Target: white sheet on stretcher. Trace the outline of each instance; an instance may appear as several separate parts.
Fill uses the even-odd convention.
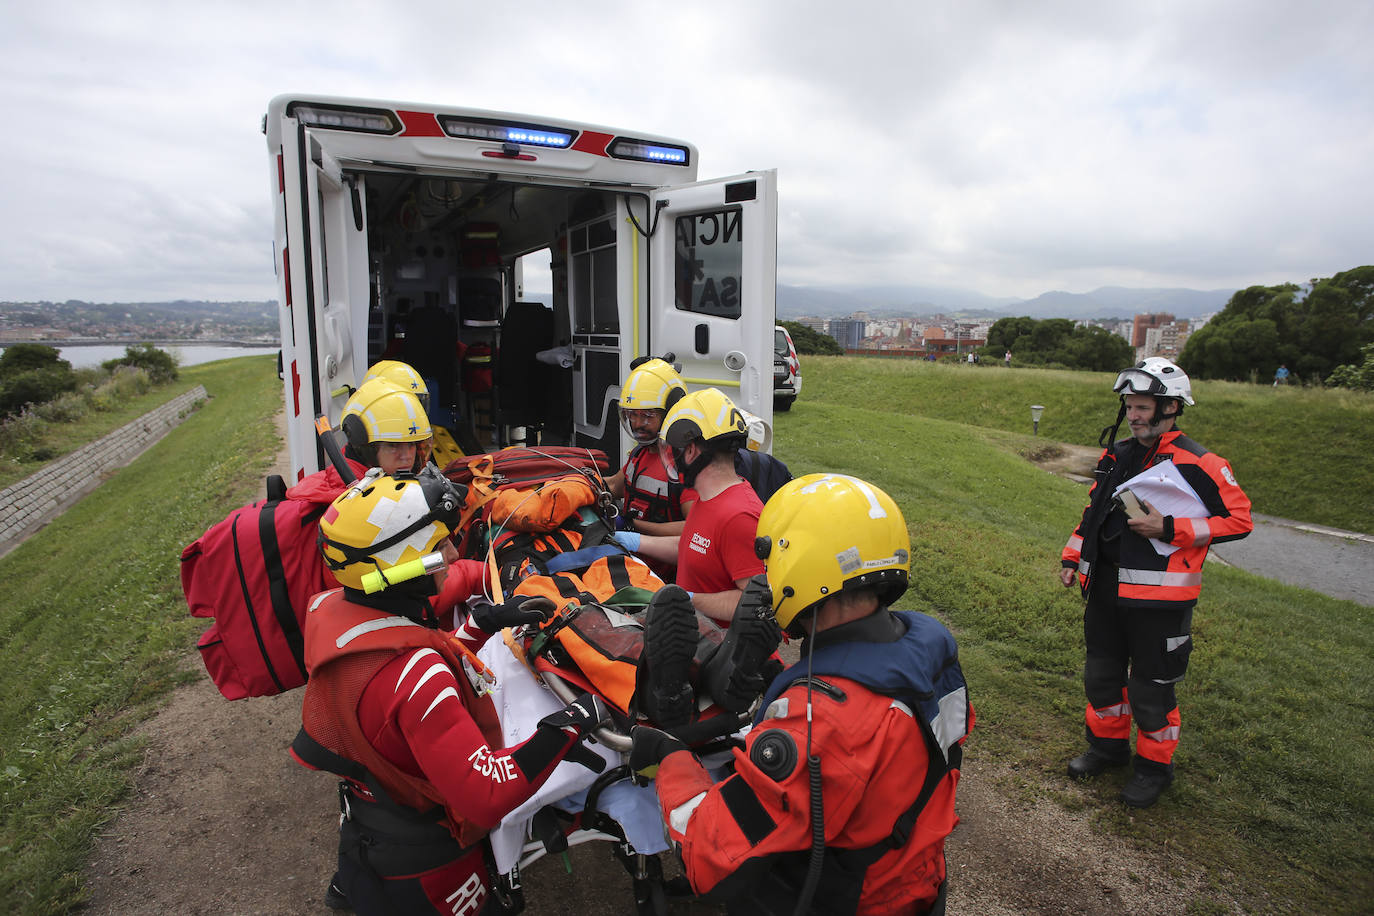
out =
[[[540,719],[565,705],[545,687],[515,658],[499,636],[493,636],[477,654],[498,678],[492,696],[508,747],[532,736]],[[527,836],[530,820],[536,812],[549,803],[571,812],[581,810],[587,791],[598,775],[580,764],[565,761],[558,764],[550,778],[530,800],[508,814],[491,833],[490,840],[498,872],[505,873],[517,864]],[[638,787],[628,780],[619,780],[601,792],[598,807],[618,822],[636,853],[653,854],[669,849],[654,787]],[[599,744],[584,744],[604,758],[609,768],[621,762],[619,754]]]

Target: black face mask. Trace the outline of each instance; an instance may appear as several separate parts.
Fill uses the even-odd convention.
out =
[[[673,452],[675,461],[685,487],[694,487],[697,476],[713,460],[714,454],[704,449],[694,462],[687,462],[684,449],[673,448]]]

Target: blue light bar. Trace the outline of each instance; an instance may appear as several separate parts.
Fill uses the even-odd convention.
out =
[[[571,146],[577,132],[543,126],[471,119],[461,119],[439,114],[439,121],[446,134],[451,137],[563,149]]]
[[[689,152],[686,147],[656,143],[629,138],[617,137],[607,149],[608,154],[614,158],[685,166],[689,164]]]

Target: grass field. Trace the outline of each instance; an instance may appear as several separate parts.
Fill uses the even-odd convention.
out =
[[[270,421],[281,401],[271,358],[247,357],[183,370],[183,381],[204,383],[212,398],[170,436],[0,563],[0,854],[0,913],[64,913],[78,904],[91,838],[128,788],[140,751],[131,731],[165,701],[204,623],[188,618],[176,575],[180,550],[230,509],[255,497],[278,442]],[[1017,457],[1030,447],[1028,404],[1047,405],[1040,437],[1088,443],[1115,413],[1105,376],[811,357],[803,398],[777,421],[776,450],[797,474],[826,469],[858,474],[886,488],[902,506],[912,533],[915,586],[902,605],[934,612],[956,629],[979,720],[967,753],[1005,762],[1019,775],[1009,792],[1069,800],[1062,763],[1081,745],[1081,602],[1057,583],[1058,552],[1082,509],[1086,491]],[[1374,896],[1374,771],[1374,629],[1371,610],[1230,569],[1210,569],[1195,622],[1197,650],[1181,693],[1184,721],[1178,782],[1156,807],[1129,817],[1114,797],[1120,781],[1094,784],[1100,826],[1143,848],[1166,845],[1207,869],[1213,880],[1260,913],[1363,913]],[[1304,474],[1354,485],[1369,467],[1336,472],[1349,454],[1368,455],[1368,401],[1345,407],[1328,393],[1202,387],[1187,430],[1231,459],[1261,511],[1321,522],[1315,485],[1298,479],[1284,511],[1262,504],[1255,490],[1261,467],[1284,468],[1294,457],[1286,429],[1305,413],[1312,423],[1351,431],[1353,452],[1331,453],[1328,439],[1303,443]],[[1255,451],[1247,472],[1238,449]]]
[[[1191,437],[1228,459],[1257,512],[1374,534],[1374,519],[1369,510],[1374,480],[1374,395],[1338,389],[1324,390],[1217,382],[1194,382],[1195,407],[1187,408],[1179,426]],[[842,357],[808,357],[804,367],[804,394],[798,404],[840,403],[894,414],[942,419],[978,427],[1030,434],[1032,403],[1045,406],[1038,433],[1042,440],[1095,446],[1102,428],[1115,420],[1117,404],[1110,390],[1115,374],[1026,369]],[[788,426],[785,416],[778,424],[781,431]]]
[[[1038,773],[1046,796],[1065,783],[1064,762],[1082,746],[1081,599],[1057,583],[1058,554],[1086,503],[1086,488],[1043,472],[1017,455],[1032,450],[1028,404],[1046,405],[1039,436],[1087,444],[1116,415],[1110,376],[813,357],[806,362],[804,396],[776,421],[775,450],[795,474],[826,470],[854,473],[884,487],[904,509],[913,540],[913,589],[904,604],[937,613],[955,628],[980,723],[967,752],[1000,758],[1021,774]],[[1374,813],[1374,610],[1233,570],[1209,567],[1194,625],[1195,650],[1187,681],[1180,688],[1184,735],[1177,758],[1180,779],[1156,807],[1130,816],[1114,798],[1122,780],[1098,780],[1099,823],[1145,848],[1166,844],[1208,868],[1212,878],[1262,912],[1365,913],[1374,890],[1374,844],[1367,831]],[[1373,400],[1328,392],[1286,392],[1240,385],[1208,385],[1197,390],[1196,420],[1215,410],[1223,418],[1184,427],[1231,459],[1259,511],[1368,531],[1367,497],[1346,508],[1309,482],[1367,482],[1371,462],[1350,469],[1345,456],[1370,454]],[[1341,431],[1344,454],[1307,442],[1308,461],[1296,479],[1262,482],[1261,467],[1282,471],[1300,450],[1288,427],[1306,424]],[[1258,494],[1284,497],[1281,510]],[[1242,442],[1253,454],[1242,464]]]
[[[131,729],[165,701],[204,622],[189,619],[179,586],[178,559],[181,549],[231,508],[254,498],[279,440],[270,418],[280,406],[281,390],[271,357],[246,357],[184,369],[177,390],[203,382],[211,398],[170,435],[0,562],[0,580],[6,584],[0,603],[0,855],[0,913],[60,913],[80,901],[81,874],[93,835],[128,787],[132,767],[142,758]],[[164,401],[178,392],[162,388]]]

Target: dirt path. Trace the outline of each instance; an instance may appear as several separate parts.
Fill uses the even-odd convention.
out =
[[[202,671],[197,683],[176,691],[168,708],[142,727],[150,747],[131,796],[100,835],[88,875],[89,913],[112,915],[324,914],[323,891],[333,870],[337,809],[333,780],[293,764],[285,751],[298,726],[302,690],[275,697],[225,702]],[[968,746],[957,808],[962,820],[947,847],[951,881],[949,913],[1006,916],[1025,914],[1178,914],[1204,893],[1204,877],[1194,866],[1166,853],[1125,856],[1120,842],[1093,829],[1090,820],[1096,801],[1068,810],[1050,801],[1024,802],[1020,786],[1049,784],[1070,796],[1083,792],[1060,774],[1059,761],[1047,761],[1039,771],[1015,773],[980,755],[976,731]],[[527,912],[534,915],[633,913],[629,880],[604,842],[574,848],[570,877],[554,858],[537,862],[526,874]],[[1232,900],[1213,898],[1213,913],[1242,911]],[[716,908],[684,903],[673,913],[719,913]],[[188,657],[188,665],[200,669],[199,659]]]

